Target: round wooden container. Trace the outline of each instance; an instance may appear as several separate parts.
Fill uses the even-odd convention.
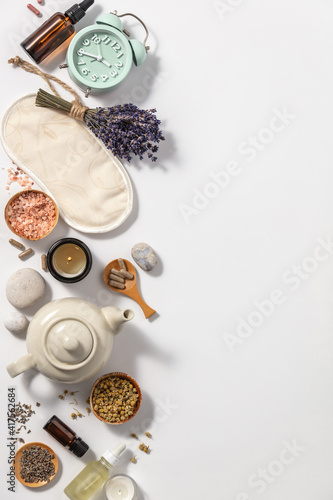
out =
[[[20,191],[10,198],[6,205],[4,213],[5,218],[7,225],[12,232],[21,238],[26,239],[32,241],[36,241],[41,239],[47,236],[53,230],[56,225],[58,221],[59,215],[58,208],[54,200],[48,195],[44,192],[38,190],[30,189],[28,190]],[[42,236],[37,238],[32,237],[28,237],[15,230],[9,221],[9,217],[8,212],[10,206],[14,200],[23,195],[30,193],[39,193],[43,195],[50,200],[51,200],[53,205],[55,209],[56,216],[55,220],[53,224],[50,228],[49,231]]]
[[[24,485],[31,488],[37,488],[45,485],[50,483],[55,477],[57,473],[58,469],[58,459],[56,455],[52,449],[47,445],[43,443],[37,442],[32,442],[28,443],[19,448],[15,455],[14,465],[15,469],[15,475],[18,481]],[[40,481],[31,483],[24,481],[20,474],[21,467],[20,464],[20,460],[25,449],[33,447],[31,446],[39,446],[44,449],[48,450],[50,454],[54,456],[52,462],[55,468],[55,474],[50,477],[49,481]]]
[[[141,390],[136,380],[127,374],[122,372],[113,372],[104,375],[97,379],[92,388],[90,397],[90,401],[91,409],[93,413],[99,420],[108,424],[115,425],[126,423],[134,417],[138,411],[140,407],[142,399],[142,395]],[[96,387],[100,382],[111,377],[118,377],[122,379],[128,380],[136,389],[139,396],[134,412],[128,419],[118,422],[112,422],[108,421],[100,416],[94,409],[93,402],[93,394]]]

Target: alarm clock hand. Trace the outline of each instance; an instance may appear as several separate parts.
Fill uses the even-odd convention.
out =
[[[81,50],[81,54],[90,57],[94,58],[97,61],[99,61],[106,65],[106,66],[111,67],[111,64],[106,61],[101,55],[91,54],[83,50]]]
[[[103,58],[100,59],[100,58],[95,59],[101,62],[106,65],[106,66],[110,68],[111,66],[111,64]]]
[[[87,52],[82,49],[80,50],[82,51],[80,51],[82,55],[84,55],[95,58],[96,59],[98,59],[99,56],[95,54],[91,54]]]
[[[101,44],[97,44],[98,50],[98,54],[97,60],[101,62],[106,65],[106,66],[110,68],[111,66],[111,64],[106,60],[104,58],[102,54],[102,51]]]

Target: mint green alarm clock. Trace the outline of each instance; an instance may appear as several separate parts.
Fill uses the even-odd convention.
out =
[[[68,48],[66,59],[67,64],[61,67],[67,67],[70,77],[82,90],[86,91],[86,95],[103,93],[111,90],[120,84],[128,75],[133,63],[137,66],[144,62],[149,48],[146,43],[149,34],[145,25],[136,15],[128,13],[121,15],[114,13],[100,15],[95,24],[80,30],[73,38]],[[146,30],[146,36],[143,43],[133,39],[129,39],[130,34],[124,29],[120,17],[130,15],[139,20]]]

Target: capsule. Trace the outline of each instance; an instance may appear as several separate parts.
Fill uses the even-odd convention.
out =
[[[112,273],[109,275],[109,279],[112,280],[116,281],[120,283],[125,283],[125,278],[118,276]]]
[[[134,275],[123,269],[120,270],[121,276],[123,276],[127,279],[131,280],[134,279]]]
[[[21,243],[13,239],[9,239],[9,243],[18,249],[22,250],[24,249],[24,245]]]
[[[27,4],[27,8],[31,11],[37,16],[41,16],[41,14],[39,10],[37,8],[30,4]]]
[[[25,250],[18,255],[18,256],[21,260],[30,255],[33,253],[33,249],[29,248]]]
[[[121,289],[125,289],[125,285],[116,281],[110,280],[109,283],[109,285],[115,288]]]
[[[118,258],[118,261],[120,268],[126,271],[127,271],[127,267],[123,259],[122,258]]]
[[[44,271],[48,270],[47,269],[47,258],[45,254],[42,254],[41,257],[41,266]]]
[[[120,271],[114,268],[111,269],[111,274],[112,274],[116,275],[120,277],[124,277]]]

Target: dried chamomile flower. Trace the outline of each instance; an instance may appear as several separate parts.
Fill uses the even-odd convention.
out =
[[[139,446],[139,448],[142,452],[143,451],[148,454],[149,452],[150,454],[150,448],[149,446],[144,444],[145,443],[141,443]]]

